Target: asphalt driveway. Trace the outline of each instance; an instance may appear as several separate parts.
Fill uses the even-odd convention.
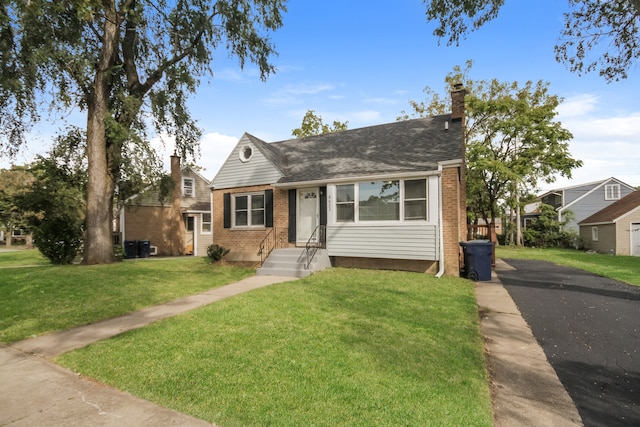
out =
[[[577,407],[585,426],[640,426],[640,288],[629,285],[579,270],[542,261],[504,259],[516,270],[499,271],[498,276],[528,323],[554,369]]]

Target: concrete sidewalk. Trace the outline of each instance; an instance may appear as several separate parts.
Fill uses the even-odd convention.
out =
[[[550,364],[528,325],[510,296],[494,273],[491,281],[476,282],[476,291],[481,321],[481,329],[484,336],[491,379],[492,396],[494,403],[494,420],[496,426],[554,426],[583,426],[582,421],[574,403],[561,383],[555,371]],[[496,270],[513,268],[501,260],[496,260]]]
[[[242,281],[115,318],[61,332],[53,333],[22,341],[0,348],[0,425],[9,427],[26,426],[172,426],[210,426],[211,424],[159,406],[147,401],[79,376],[47,360],[63,353],[118,334],[248,291],[273,284],[293,280],[297,278],[265,276],[253,276]]]

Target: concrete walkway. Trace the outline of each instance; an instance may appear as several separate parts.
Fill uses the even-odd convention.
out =
[[[206,426],[211,424],[162,407],[79,376],[47,360],[63,353],[118,334],[235,295],[272,284],[296,279],[286,277],[254,276],[240,282],[207,291],[203,293],[93,324],[18,342],[0,349],[0,425],[9,427],[26,426],[171,426]],[[509,295],[495,276],[490,282],[477,282],[476,291],[492,380],[495,426],[578,426],[583,425],[576,409]],[[510,268],[505,263],[498,261],[497,268]]]
[[[492,396],[494,403],[494,420],[496,426],[539,426],[583,426],[582,421],[574,403],[560,381],[555,371],[549,363],[541,347],[510,296],[494,273],[491,281],[476,282],[476,292],[481,320],[481,327],[485,342],[491,379]],[[496,261],[496,270],[513,268],[501,260]]]

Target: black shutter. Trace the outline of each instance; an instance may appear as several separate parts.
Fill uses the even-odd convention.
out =
[[[289,198],[288,225],[288,238],[289,243],[296,243],[296,206],[297,192],[295,189],[291,189],[288,194]]]
[[[265,192],[265,227],[273,227],[273,210],[274,206],[273,197],[273,190],[268,188]]]
[[[224,228],[230,228],[231,226],[231,197],[230,193],[224,193],[224,203],[223,220]]]
[[[325,187],[320,187],[320,225],[326,226],[327,224],[327,188]]]

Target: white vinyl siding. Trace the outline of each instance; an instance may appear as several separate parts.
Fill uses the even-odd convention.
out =
[[[351,224],[340,223],[327,227],[327,247],[329,256],[360,257],[394,259],[429,260],[438,260],[438,227],[432,224],[416,225],[411,224],[390,226]]]
[[[225,189],[270,184],[278,181],[283,176],[279,170],[250,142],[248,138],[243,137],[238,143],[223,165],[214,179],[211,184],[217,189]],[[251,148],[251,155],[248,159],[240,154],[245,153],[248,148]]]

